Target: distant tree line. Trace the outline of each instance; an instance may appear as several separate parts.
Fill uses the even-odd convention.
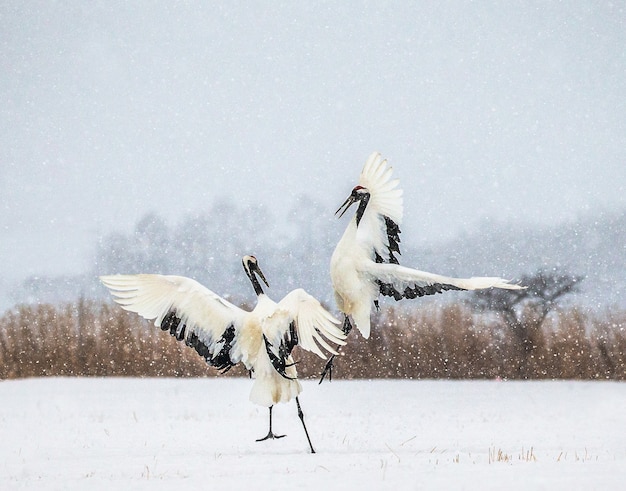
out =
[[[331,209],[310,197],[304,195],[296,198],[291,209],[276,211],[260,206],[240,207],[225,199],[216,200],[206,211],[188,215],[176,223],[169,223],[156,213],[150,213],[141,218],[130,233],[108,233],[96,244],[92,267],[80,276],[32,277],[13,290],[16,303],[57,303],[71,301],[76,298],[103,299],[108,295],[96,279],[100,274],[149,272],[190,276],[222,295],[229,295],[236,301],[254,299],[250,287],[242,273],[240,259],[245,254],[255,254],[269,277],[272,295],[278,298],[295,287],[302,287],[329,305],[333,302],[328,270],[330,257],[345,225],[336,220]],[[518,280],[523,276],[558,265],[587,279],[570,297],[570,303],[585,308],[599,309],[615,304],[626,309],[626,279],[620,268],[626,261],[626,214],[605,215],[583,217],[575,222],[552,228],[523,228],[507,223],[484,223],[476,233],[464,234],[444,244],[425,244],[417,248],[415,238],[400,234],[402,249],[401,264],[451,276],[495,275]],[[438,296],[440,302],[455,301],[455,295]]]
[[[93,265],[84,275],[55,277],[37,277],[27,280],[14,293],[14,297],[30,303],[58,303],[71,301],[76,298],[105,299],[109,295],[97,280],[98,275],[122,273],[153,273],[183,275],[193,278],[219,294],[238,302],[255,298],[240,261],[243,255],[250,254],[256,255],[270,283],[270,294],[278,298],[299,286],[327,303],[331,298],[329,271],[329,258],[341,232],[332,212],[308,197],[302,196],[295,200],[294,206],[279,217],[263,206],[239,207],[226,200],[218,200],[205,212],[187,215],[182,221],[171,224],[156,213],[149,213],[142,217],[130,233],[111,233],[101,238],[95,249]]]

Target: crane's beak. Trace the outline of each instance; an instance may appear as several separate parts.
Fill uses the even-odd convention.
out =
[[[341,210],[341,213],[338,218],[341,218],[350,207],[353,204],[358,200],[352,193],[346,200],[337,210],[335,213],[336,216]]]

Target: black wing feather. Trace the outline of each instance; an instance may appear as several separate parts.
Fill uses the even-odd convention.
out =
[[[278,348],[278,355],[272,350],[273,346],[269,341],[265,335],[263,335],[267,353],[270,360],[276,371],[282,376],[287,379],[293,380],[293,377],[289,377],[286,373],[287,364],[287,360],[298,343],[298,337],[294,322],[291,322],[289,330],[285,335]]]
[[[216,352],[212,352],[208,345],[201,340],[194,331],[190,332],[185,336],[187,330],[186,326],[177,315],[176,311],[170,311],[163,319],[160,326],[161,330],[169,332],[177,341],[185,341],[186,345],[194,349],[208,364],[225,373],[237,364],[230,358],[230,353],[235,335],[235,329],[232,324],[226,329],[217,343],[218,347],[221,343],[221,348]]]
[[[392,297],[397,301],[404,299],[408,299],[441,293],[444,291],[450,291],[455,290],[460,291],[466,290],[453,285],[437,283],[431,285],[421,286],[416,285],[412,286],[407,286],[403,291],[399,291],[393,284],[383,282],[378,279],[379,290],[382,295]]]
[[[389,253],[389,264],[399,264],[398,260],[394,254],[401,255],[400,248],[400,240],[399,235],[401,232],[398,224],[388,217],[384,216],[389,246],[388,245]]]

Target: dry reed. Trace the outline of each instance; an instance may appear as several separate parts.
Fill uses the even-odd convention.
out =
[[[533,337],[534,348],[529,352],[522,348],[513,332],[496,317],[476,313],[463,303],[444,306],[427,306],[409,311],[391,308],[374,316],[372,337],[367,341],[353,331],[335,364],[333,377],[343,378],[470,379],[545,379],[626,380],[626,312],[609,311],[599,315],[572,309],[551,315]],[[74,304],[57,307],[49,305],[19,306],[0,317],[0,379],[47,376],[91,376],[192,377],[217,375],[217,371],[209,366],[191,349],[147,322],[112,305],[80,301]],[[295,353],[301,378],[318,377],[325,362],[310,353],[298,349]],[[227,375],[248,376],[244,367],[235,367]]]

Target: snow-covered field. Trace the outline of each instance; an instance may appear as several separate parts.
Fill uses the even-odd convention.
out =
[[[314,381],[305,381],[301,402],[316,453],[311,455],[293,403],[275,407],[274,430],[289,435],[284,439],[255,443],[267,430],[267,410],[248,403],[249,379],[40,379],[0,382],[0,489],[221,489],[482,489],[622,489],[626,482],[626,384],[603,382],[545,382],[335,381],[318,386]]]

